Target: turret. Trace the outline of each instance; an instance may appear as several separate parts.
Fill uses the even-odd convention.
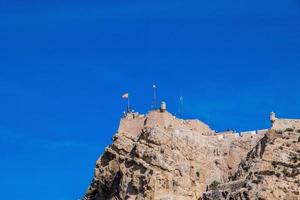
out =
[[[275,112],[271,112],[270,115],[270,120],[272,125],[273,125],[277,118],[276,117]]]
[[[166,102],[164,101],[162,101],[160,108],[160,112],[165,112],[166,110]]]

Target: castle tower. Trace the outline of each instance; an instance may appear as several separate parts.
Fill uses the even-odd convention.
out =
[[[272,126],[273,124],[276,120],[277,119],[276,116],[275,112],[271,112],[270,115],[270,119]]]
[[[166,110],[166,102],[164,101],[162,101],[160,108],[160,112],[165,112]]]

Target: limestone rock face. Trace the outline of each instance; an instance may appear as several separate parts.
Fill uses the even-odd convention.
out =
[[[242,160],[237,171],[234,176],[230,177],[231,181],[217,186],[212,190],[204,193],[201,199],[205,200],[214,199],[230,199],[234,200],[251,199],[272,199],[296,200],[300,199],[300,128],[299,130],[300,120],[285,120],[276,120],[272,128],[248,154],[245,159]]]
[[[245,176],[247,172],[242,172],[240,164],[264,137],[264,134],[248,134],[241,136],[232,133],[220,134],[216,134],[209,126],[198,120],[184,120],[178,119],[167,112],[152,111],[145,116],[132,113],[121,119],[120,125],[117,133],[113,138],[113,143],[107,148],[102,156],[97,161],[93,179],[83,199],[90,200],[117,200],[121,199],[148,200],[198,200],[203,198],[203,193],[210,189],[210,185],[215,182],[224,183],[229,182],[231,177],[238,177],[237,172],[241,171],[239,176]],[[280,162],[276,164],[280,167]]]
[[[230,199],[234,200],[253,199],[282,199],[293,200],[300,199],[300,120],[281,119],[273,118],[271,130],[266,130],[245,132],[241,135],[232,132],[216,133],[207,125],[198,120],[184,120],[176,118],[166,111],[152,111],[146,115],[140,115],[136,113],[129,113],[121,119],[117,134],[113,138],[113,143],[107,148],[102,156],[97,161],[93,179],[83,199],[88,200],[189,200]]]

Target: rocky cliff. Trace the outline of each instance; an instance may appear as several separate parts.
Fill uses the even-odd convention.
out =
[[[152,111],[145,116],[134,113],[130,113],[122,119],[117,133],[113,138],[113,143],[108,147],[96,163],[94,178],[83,199],[88,200],[119,200],[123,199],[152,200],[189,200],[212,199],[295,199],[299,198],[299,132],[298,121],[284,123],[278,120],[273,122],[273,128],[269,131],[261,131],[254,134],[246,134],[240,135],[230,132],[216,134],[209,126],[198,120],[182,120],[175,117],[166,111]]]
[[[268,199],[300,200],[300,121],[283,119],[284,120],[276,120],[271,129],[257,144],[254,148],[249,151],[246,157],[242,160],[236,173],[231,177],[229,182],[218,185],[212,190],[204,193],[202,198],[203,200],[216,199],[261,199],[259,200]]]

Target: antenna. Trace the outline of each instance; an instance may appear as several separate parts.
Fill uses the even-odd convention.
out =
[[[153,84],[153,106],[152,104],[153,109],[156,109],[156,86],[157,85]]]
[[[181,117],[182,119],[183,113],[183,96],[180,96],[179,99],[179,117]]]
[[[128,93],[127,104],[127,112],[130,113],[131,112],[130,103],[130,98]]]

